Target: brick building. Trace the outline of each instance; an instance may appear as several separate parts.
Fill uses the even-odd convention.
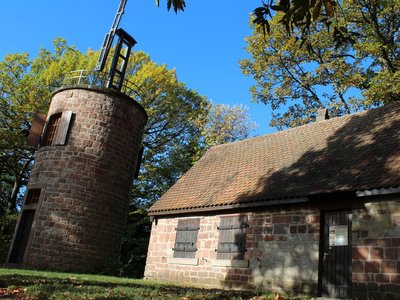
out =
[[[143,129],[147,120],[146,112],[139,104],[125,94],[108,88],[81,85],[60,89],[54,92],[47,116],[38,116],[32,127],[30,137],[31,143],[39,146],[28,184],[21,215],[18,221],[8,259],[8,263],[25,265],[29,267],[62,271],[91,272],[107,269],[117,261],[126,217],[130,193],[141,146]]]
[[[395,104],[339,118],[322,120],[316,123],[246,140],[213,147],[168,191],[150,208],[149,213],[153,220],[145,274],[147,279],[193,284],[211,287],[242,288],[260,287],[275,290],[302,291],[329,297],[363,299],[400,299],[400,104]]]

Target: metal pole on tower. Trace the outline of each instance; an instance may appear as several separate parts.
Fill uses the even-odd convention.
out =
[[[121,1],[116,14],[110,30],[105,36],[103,43],[101,47],[100,53],[95,69],[95,71],[101,71],[103,70],[110,50],[113,42],[114,37],[118,28],[118,26],[121,20],[127,1],[128,0],[121,0]]]

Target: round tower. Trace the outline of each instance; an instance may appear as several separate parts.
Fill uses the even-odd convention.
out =
[[[147,115],[142,106],[125,94],[108,88],[85,86],[75,86],[61,89],[54,92],[44,128],[41,132],[40,148],[37,152],[16,232],[9,256],[9,263],[17,263],[36,268],[81,272],[92,272],[105,269],[116,262],[119,254],[121,240],[126,219],[131,187],[140,156],[143,129],[147,121]]]

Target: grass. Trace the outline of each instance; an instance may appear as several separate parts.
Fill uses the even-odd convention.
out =
[[[132,299],[168,299],[193,300],[242,299],[261,300],[274,299],[273,293],[268,293],[253,291],[236,291],[214,290],[155,283],[155,282],[133,279],[96,275],[62,273],[0,268],[0,298],[33,300],[46,299],[83,299],[87,300],[96,299],[109,299],[113,300]],[[286,297],[280,299],[310,299],[305,297]]]

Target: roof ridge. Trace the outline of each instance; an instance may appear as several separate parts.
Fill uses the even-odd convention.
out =
[[[335,117],[318,122],[314,121],[314,122],[301,125],[270,133],[260,135],[246,138],[241,140],[231,142],[217,145],[213,146],[206,151],[208,151],[212,149],[231,146],[231,145],[236,144],[248,142],[251,140],[258,139],[286,134],[293,131],[300,130],[307,128],[307,127],[322,126],[325,124],[329,124],[333,122],[337,122],[339,119],[343,119],[350,118],[364,114],[372,111],[379,110],[383,108],[388,108],[389,106],[393,106],[400,103],[390,103],[385,105],[384,105],[367,110],[365,110],[353,113]]]

